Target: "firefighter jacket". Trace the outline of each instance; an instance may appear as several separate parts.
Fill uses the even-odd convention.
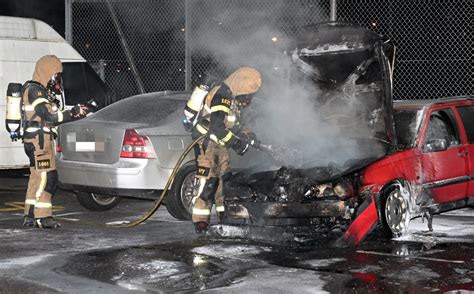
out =
[[[209,133],[209,138],[216,143],[223,146],[232,146],[239,138],[237,134],[240,130],[240,107],[235,98],[237,96],[253,94],[257,92],[261,85],[261,77],[258,71],[249,67],[242,67],[233,72],[228,78],[211,90],[205,100],[202,118],[195,129],[201,134]]]
[[[62,65],[59,59],[52,55],[48,55],[41,58],[36,64],[35,71],[33,75],[33,80],[25,83],[22,90],[22,93],[25,126],[24,124],[24,138],[28,139],[44,133],[49,134],[55,131],[53,127],[62,123],[67,122],[72,120],[72,116],[69,110],[62,111],[58,110],[57,106],[48,99],[48,92],[46,88],[48,81],[54,74],[62,72]]]

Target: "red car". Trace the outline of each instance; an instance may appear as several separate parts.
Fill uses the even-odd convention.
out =
[[[426,217],[430,228],[433,214],[464,207],[474,202],[474,96],[433,100],[400,101],[394,103],[394,117],[398,144],[400,151],[391,154],[364,168],[360,176],[359,197],[367,197],[364,210],[360,208],[357,216],[345,232],[344,238],[350,243],[358,244],[378,225],[383,227],[384,231],[393,236],[400,236],[406,231],[410,219],[420,216]]]

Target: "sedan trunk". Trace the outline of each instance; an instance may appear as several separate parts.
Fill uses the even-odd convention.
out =
[[[71,124],[66,124],[61,127],[60,143],[61,142],[63,160],[68,160],[72,161],[111,164],[119,160],[126,126],[119,122],[114,122],[94,121],[87,119]]]

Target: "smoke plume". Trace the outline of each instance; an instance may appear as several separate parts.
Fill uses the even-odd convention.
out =
[[[259,99],[250,107],[248,116],[253,117],[247,124],[263,142],[277,147],[276,163],[272,161],[273,168],[283,165],[301,168],[332,165],[343,166],[352,160],[366,157],[367,150],[361,150],[359,143],[347,136],[349,130],[357,137],[368,137],[372,131],[356,125],[356,121],[350,119],[340,120],[337,115],[348,115],[352,118],[356,112],[356,103],[351,103],[348,97],[335,97],[340,103],[322,103],[321,98],[325,93],[307,78],[288,78],[288,73],[294,72],[294,66],[290,57],[297,40],[290,39],[288,32],[278,30],[277,24],[285,21],[282,11],[286,7],[284,2],[276,1],[274,5],[261,8],[242,0],[240,5],[232,2],[232,7],[212,6],[203,1],[196,1],[192,9],[197,14],[211,15],[211,19],[201,18],[193,22],[193,32],[197,37],[193,38],[192,49],[193,54],[208,55],[220,65],[227,74],[219,77],[222,81],[229,74],[240,66],[249,66],[257,68],[263,75],[263,86],[258,95]],[[269,156],[261,153],[250,155],[258,158],[268,164]],[[302,18],[307,17],[308,7],[301,7]],[[210,1],[214,4],[230,3],[232,1]],[[217,75],[209,71],[208,75]],[[255,164],[255,160],[248,160]]]

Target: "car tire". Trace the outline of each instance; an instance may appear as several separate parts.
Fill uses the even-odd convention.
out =
[[[404,235],[408,231],[408,227],[410,220],[410,212],[409,208],[408,197],[403,195],[401,184],[395,184],[387,188],[381,195],[379,203],[379,207],[380,223],[385,237],[390,238],[396,238]]]
[[[79,192],[76,197],[80,204],[87,209],[94,211],[104,211],[109,210],[116,206],[120,202],[122,198],[117,196],[113,196],[94,193],[84,192]]]
[[[169,213],[175,218],[179,220],[191,220],[192,212],[192,199],[195,195],[197,193],[197,189],[195,185],[195,180],[196,166],[195,162],[189,162],[182,166],[178,172],[173,182],[173,184],[166,199],[166,207]]]

